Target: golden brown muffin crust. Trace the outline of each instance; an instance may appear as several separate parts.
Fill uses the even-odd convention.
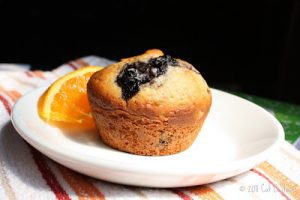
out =
[[[93,75],[88,83],[88,94],[94,117],[103,141],[113,147],[125,151],[137,154],[148,155],[166,155],[182,151],[190,146],[196,137],[206,116],[209,111],[212,99],[209,88],[202,77],[193,66],[184,61],[177,59],[180,66],[169,67],[166,73],[156,78],[152,82],[140,85],[140,91],[127,101],[122,98],[122,91],[120,87],[116,82],[117,76],[123,68],[125,64],[138,61],[147,62],[149,59],[164,55],[160,50],[149,50],[145,54],[125,59],[118,63],[113,64],[98,72]]]

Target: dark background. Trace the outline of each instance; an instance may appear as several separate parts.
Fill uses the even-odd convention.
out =
[[[150,48],[159,48],[175,57],[183,58],[191,63],[200,70],[210,86],[228,90],[233,90],[300,104],[299,80],[298,67],[300,63],[299,55],[300,45],[300,1],[270,1],[272,0],[234,2],[222,1],[126,1],[108,0],[95,3],[85,1],[64,3],[57,3],[41,1],[26,1],[0,0],[0,62],[29,63],[36,69],[50,70],[69,60],[88,55],[97,55],[117,60],[123,57],[139,54]]]

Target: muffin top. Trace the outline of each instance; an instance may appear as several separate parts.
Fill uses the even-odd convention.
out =
[[[171,116],[188,114],[192,110],[207,109],[211,103],[211,96],[209,88],[205,81],[197,70],[190,64],[182,60],[174,58],[168,55],[164,55],[162,51],[158,50],[149,50],[141,55],[129,58],[123,59],[119,62],[111,65],[95,73],[90,79],[88,83],[88,91],[90,100],[95,103],[103,109],[118,109],[126,111],[136,115],[141,115],[149,117],[157,117],[162,118]]]

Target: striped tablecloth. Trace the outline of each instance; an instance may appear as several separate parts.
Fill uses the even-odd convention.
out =
[[[183,200],[196,199],[300,199],[300,152],[287,142],[284,143],[279,150],[266,161],[247,172],[223,181],[207,185],[184,188],[161,189],[143,188],[115,184],[91,178],[80,174],[60,165],[44,156],[25,142],[14,129],[10,121],[10,115],[12,107],[19,97],[27,92],[42,85],[48,84],[64,74],[78,68],[88,65],[107,65],[111,61],[94,56],[90,56],[70,62],[50,72],[21,70],[18,66],[12,67],[6,67],[3,64],[0,70],[0,200],[5,199],[28,199],[32,200],[36,199],[40,200],[45,199],[59,199],[63,200],[74,199],[179,199]],[[296,123],[300,124],[300,115]],[[8,69],[15,69],[9,72]]]

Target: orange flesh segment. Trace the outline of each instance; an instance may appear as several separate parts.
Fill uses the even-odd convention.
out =
[[[40,98],[38,107],[40,116],[44,119],[49,122],[60,122],[72,124],[86,128],[95,126],[92,117],[87,95],[87,83],[92,74],[103,68],[100,67],[88,67],[85,69],[81,69],[68,74],[54,82]]]

